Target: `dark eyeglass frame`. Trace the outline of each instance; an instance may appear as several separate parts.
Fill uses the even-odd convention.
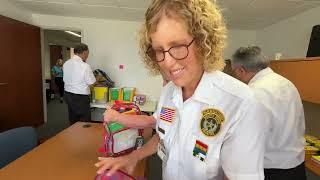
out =
[[[159,60],[156,59],[155,51],[152,47],[152,46],[149,47],[146,52],[147,56],[148,56],[153,60],[157,62],[161,62],[164,61],[165,57],[165,53],[168,52],[169,55],[176,60],[182,60],[188,57],[189,52],[189,48],[191,45],[195,40],[195,38],[193,38],[191,42],[187,44],[183,44],[170,47],[168,50],[164,51],[162,51],[163,55],[163,59]],[[178,47],[185,47],[187,49],[187,53],[185,57],[181,58],[177,58],[173,56],[170,52],[171,49],[176,48]]]

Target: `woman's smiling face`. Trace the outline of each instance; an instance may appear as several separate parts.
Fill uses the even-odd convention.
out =
[[[187,28],[183,20],[174,16],[168,17],[166,15],[162,15],[157,25],[155,32],[151,33],[150,36],[152,44],[152,48],[157,52],[166,51],[173,47],[181,45],[188,46],[189,44],[187,56],[183,59],[177,60],[171,56],[168,52],[165,52],[164,60],[158,63],[161,69],[165,74],[174,84],[183,88],[196,87],[201,78],[204,70],[202,64],[198,59],[196,53],[196,45],[192,36],[188,33]]]

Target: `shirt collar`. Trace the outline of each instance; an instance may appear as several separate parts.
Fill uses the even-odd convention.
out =
[[[74,54],[73,59],[80,60],[83,62],[82,58],[80,56],[76,55],[75,56]]]
[[[175,105],[175,106],[179,108],[182,107],[183,102],[182,93],[182,88],[177,86],[174,83],[173,86],[174,84],[173,89],[172,98],[171,96],[172,101]]]
[[[217,92],[217,87],[214,86],[214,83],[218,83],[222,81],[221,76],[219,76],[223,73],[219,71],[216,71],[211,73],[205,72],[204,72],[200,81],[194,93],[190,98],[193,100],[200,101],[200,102],[212,105],[216,104],[216,100],[214,96]],[[172,100],[175,105],[179,107],[181,107],[181,103],[183,103],[182,92],[182,91],[181,87],[178,87],[174,85],[173,95],[172,96]]]
[[[218,83],[223,83],[223,79],[221,77],[222,72],[218,71],[215,71],[210,73],[206,72],[205,71],[195,91],[193,96],[191,98],[194,100],[199,101],[206,104],[213,105],[217,103],[216,101],[218,99],[214,97],[218,94],[219,94],[217,91],[218,86],[215,85]]]
[[[270,67],[268,67],[264,69],[259,71],[260,72],[256,73],[254,77],[249,81],[248,85],[249,85],[260,79],[266,75],[274,72],[273,71]]]

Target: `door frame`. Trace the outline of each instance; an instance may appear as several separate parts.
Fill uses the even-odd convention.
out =
[[[46,82],[45,84],[46,78],[45,70],[46,66],[46,52],[45,43],[46,45],[44,34],[44,30],[51,30],[68,31],[66,30],[72,31],[76,31],[81,32],[81,41],[82,43],[85,36],[84,34],[84,30],[80,28],[69,27],[55,26],[51,26],[35,25],[39,27],[40,27],[40,31],[41,51],[41,56],[42,70],[42,74],[43,92],[43,105],[44,117],[44,122],[46,123],[48,119],[47,113],[48,113],[47,107],[46,92]],[[49,44],[48,41],[47,43]],[[49,56],[50,58],[50,55]]]

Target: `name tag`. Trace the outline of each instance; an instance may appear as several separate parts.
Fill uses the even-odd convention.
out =
[[[168,162],[167,161],[168,154],[167,153],[166,149],[164,145],[164,143],[162,139],[161,138],[158,144],[158,149],[157,154],[164,163]]]
[[[163,134],[165,134],[165,130],[163,129],[159,126],[158,127],[158,131],[162,133]]]

